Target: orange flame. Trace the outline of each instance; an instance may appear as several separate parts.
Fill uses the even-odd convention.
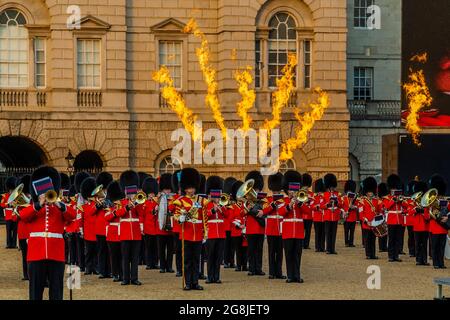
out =
[[[250,129],[250,125],[252,121],[251,117],[249,116],[248,111],[251,109],[255,102],[256,98],[255,90],[249,88],[253,80],[251,73],[252,68],[248,66],[245,70],[236,71],[234,76],[238,84],[238,90],[242,98],[240,102],[237,104],[238,114],[242,119],[242,125],[241,129],[246,132]]]
[[[431,105],[433,100],[430,94],[425,78],[424,73],[422,69],[415,71],[410,67],[408,77],[410,81],[403,85],[408,103],[409,114],[406,119],[406,129],[412,136],[413,140],[416,145],[420,146],[419,135],[422,130],[418,123],[420,110]],[[427,54],[425,53],[419,56],[414,56],[411,60],[418,61],[422,63],[427,62]]]
[[[325,111],[328,107],[330,103],[328,94],[319,88],[315,88],[315,93],[319,95],[316,102],[310,102],[308,106],[310,110],[303,114],[300,114],[300,109],[298,108],[295,109],[295,116],[298,121],[298,126],[296,129],[296,135],[290,138],[281,145],[280,156],[280,161],[288,160],[293,158],[293,151],[299,148],[307,142],[307,138],[309,133],[312,129],[316,121],[321,119],[323,116]]]
[[[420,63],[424,63],[427,62],[428,57],[427,52],[423,52],[425,53],[415,55],[409,60],[411,61],[415,61]]]
[[[170,75],[170,73],[166,66],[162,66],[159,71],[154,72],[152,76],[153,80],[163,85],[162,89],[162,96],[167,102],[170,107],[177,115],[181,121],[184,127],[191,135],[196,142],[200,138],[198,133],[195,129],[195,122],[197,118],[191,109],[187,107],[185,101],[179,92],[175,89],[173,80]]]
[[[288,63],[284,67],[282,71],[283,75],[282,77],[276,80],[277,89],[272,95],[272,114],[273,118],[270,120],[266,120],[263,127],[269,131],[269,132],[280,124],[281,116],[282,109],[286,106],[289,100],[291,95],[295,88],[294,83],[295,72],[295,68],[297,64],[297,59],[294,54],[290,54],[288,58]]]
[[[218,88],[218,84],[216,78],[216,70],[210,65],[210,51],[208,41],[204,33],[199,28],[194,18],[192,18],[184,28],[183,32],[188,33],[193,33],[197,38],[201,39],[201,47],[196,49],[196,54],[199,60],[200,67],[202,71],[204,79],[207,85],[207,94],[205,100],[206,104],[209,106],[213,113],[213,116],[222,133],[222,137],[226,137],[226,131],[227,129],[225,125],[223,116],[221,112],[221,106],[219,101],[217,92]]]

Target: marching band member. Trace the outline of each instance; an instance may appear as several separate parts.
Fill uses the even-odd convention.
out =
[[[320,208],[323,202],[323,193],[325,190],[322,178],[315,181],[314,188],[315,195],[313,201],[312,201],[314,229],[315,231],[315,252],[325,252],[325,242],[324,221],[324,216],[323,209]]]
[[[232,202],[230,210],[231,210],[231,215],[230,219],[232,220],[231,236],[232,238],[233,250],[236,254],[236,266],[235,271],[248,271],[247,264],[247,247],[244,247],[244,239],[245,235],[243,231],[245,228],[245,219],[244,212],[243,208],[239,205],[236,196],[238,189],[242,186],[243,182],[241,181],[236,181],[232,184],[231,191],[231,198],[230,198]]]
[[[321,208],[324,210],[324,224],[326,239],[326,248],[327,254],[337,254],[335,247],[337,231],[338,222],[340,218],[341,208],[341,203],[339,193],[335,190],[337,187],[337,179],[334,174],[328,173],[323,178],[326,190],[323,195],[323,200]]]
[[[361,222],[362,224],[365,247],[366,259],[379,259],[376,255],[376,237],[372,229],[372,222],[376,219],[374,218],[380,214],[382,208],[381,203],[375,196],[377,187],[377,181],[372,177],[367,177],[363,182],[362,192],[363,196],[360,202],[361,208],[360,206]]]
[[[122,273],[121,245],[119,235],[120,218],[117,214],[117,210],[121,210],[125,195],[118,181],[112,181],[107,188],[107,199],[112,203],[111,207],[106,208],[105,219],[107,223],[106,230],[106,239],[109,251],[111,270],[113,282],[120,282],[123,280]]]
[[[284,218],[282,224],[282,230],[283,246],[285,251],[286,259],[287,278],[286,282],[289,283],[295,282],[302,283],[304,282],[301,276],[301,263],[304,233],[304,225],[302,215],[302,207],[307,205],[308,201],[302,202],[296,197],[300,189],[301,175],[295,171],[290,170],[285,173],[283,181],[283,188],[287,196],[283,198],[284,202],[280,207],[279,212]]]
[[[207,279],[205,275],[205,264],[207,260],[207,252],[206,239],[203,239],[202,244],[200,263],[199,272],[200,272],[199,277],[199,279],[203,280]],[[200,185],[198,189],[196,190],[196,194],[200,195],[206,199],[208,197],[206,193],[206,179],[205,175],[201,174],[200,175]],[[203,207],[199,210],[203,213],[204,208]],[[207,226],[205,224],[205,230]]]
[[[14,177],[8,177],[5,182],[5,186],[8,193],[3,194],[2,200],[0,205],[3,209],[4,214],[5,218],[6,234],[6,249],[12,249],[17,248],[17,222],[14,221],[12,213],[14,211],[8,207],[7,202],[11,192],[16,188],[17,184],[17,179]]]
[[[33,204],[23,209],[20,213],[20,218],[28,224],[30,235],[29,235],[27,256],[29,279],[29,296],[30,300],[42,300],[44,288],[48,282],[50,300],[63,300],[65,257],[64,249],[65,245],[63,237],[64,227],[66,221],[75,219],[76,213],[70,206],[58,201],[57,197],[60,187],[60,176],[56,169],[51,167],[43,166],[34,171],[31,177],[32,185],[31,189]]]
[[[180,238],[181,227],[179,223],[173,218],[174,206],[171,204],[168,209],[171,211],[172,215],[171,219],[173,228],[172,229],[173,237],[174,241],[173,242],[173,246],[175,250],[176,277],[182,277],[182,252],[181,247],[182,247]],[[171,202],[172,202],[181,196],[180,184],[179,183],[181,175],[181,170],[176,170],[172,176],[171,186],[174,193]]]
[[[433,267],[436,269],[445,269],[444,257],[445,253],[445,247],[447,239],[448,231],[442,224],[447,222],[449,218],[449,206],[447,200],[447,204],[444,208],[441,204],[438,204],[440,211],[435,212],[436,218],[430,219],[429,227],[431,234],[432,259],[433,263]],[[438,202],[441,197],[445,196],[447,188],[447,184],[442,176],[435,174],[430,179],[430,187],[437,189],[438,193]]]
[[[424,265],[428,266],[429,264],[427,261],[427,252],[429,233],[429,221],[430,219],[429,208],[424,208],[419,204],[420,197],[409,209],[414,222],[413,228],[414,232],[415,248],[416,265]],[[427,183],[422,181],[418,181],[413,187],[413,193],[421,192],[422,196],[428,189]]]
[[[402,240],[403,218],[404,205],[402,199],[402,184],[399,176],[395,174],[392,174],[388,177],[387,182],[390,193],[383,202],[383,204],[387,211],[388,237],[388,250],[389,262],[401,262],[399,255],[401,251]]]
[[[246,234],[248,242],[248,249],[249,269],[248,276],[258,275],[262,276],[266,274],[262,270],[263,247],[264,241],[264,225],[261,225],[256,218],[263,218],[263,213],[262,208],[258,208],[257,214],[255,213],[256,217],[251,214],[247,213],[246,216]],[[264,187],[264,181],[263,177],[259,171],[251,171],[246,175],[245,180],[254,179],[255,182],[253,188],[257,193],[260,193]],[[252,208],[247,208],[251,211],[258,206],[257,205]]]
[[[83,236],[85,244],[85,275],[98,274],[97,244],[96,232],[95,231],[96,215],[97,209],[95,201],[92,200],[92,193],[95,189],[97,185],[94,177],[87,177],[81,184],[81,196],[85,202],[82,206]]]
[[[70,258],[69,264],[79,266],[81,272],[85,272],[84,257],[84,241],[81,237],[80,232],[80,223],[82,216],[82,212],[77,207],[77,193],[75,187],[75,185],[71,185],[69,188],[68,198],[66,200],[66,204],[72,207],[75,211],[77,215],[75,219],[71,221],[66,222],[65,228],[66,236],[69,242],[69,248],[70,252],[68,254]]]
[[[139,285],[143,284],[138,279],[138,272],[140,248],[143,230],[143,225],[141,225],[139,214],[135,207],[135,197],[138,191],[139,176],[134,170],[127,170],[120,175],[120,186],[125,192],[126,199],[122,203],[122,208],[116,211],[117,216],[120,217],[119,233],[119,237],[121,244],[122,266],[123,278],[121,285],[129,285],[130,283],[134,285]]]
[[[146,247],[144,238],[144,234],[143,234],[141,242],[140,251],[139,265],[146,265],[145,250]],[[143,183],[146,178],[151,177],[151,175],[150,175],[145,172],[138,172],[139,180],[139,185],[138,190],[139,188],[139,192],[143,192],[142,189]],[[141,205],[137,204],[136,206],[138,209]],[[141,218],[143,218],[143,215],[140,214]]]
[[[210,200],[205,208],[207,217],[207,238],[206,242],[207,248],[207,278],[206,283],[221,283],[220,276],[220,268],[224,253],[225,237],[226,239],[225,228],[225,222],[228,215],[227,209],[219,204],[220,198],[222,194],[223,182],[222,178],[215,176],[210,176],[206,181],[206,193],[209,194]]]
[[[232,242],[232,229],[235,227],[232,223],[232,214],[234,210],[231,205],[228,205],[223,208],[227,211],[227,215],[225,219],[225,232],[226,236],[224,248],[224,256],[222,262],[224,264],[224,268],[234,268],[238,266],[234,264],[235,260],[234,260],[236,252],[235,253],[235,248]],[[237,180],[233,177],[229,177],[224,180],[223,193],[229,196],[231,195],[231,191],[232,186]],[[232,262],[232,264],[226,263],[230,261]]]
[[[406,193],[407,198],[404,202],[405,207],[403,212],[404,224],[404,229],[406,229],[408,237],[407,243],[408,247],[408,252],[410,257],[415,257],[415,244],[413,227],[414,223],[414,217],[410,213],[412,208],[415,207],[414,201],[410,198],[413,194],[414,187],[418,181],[414,180],[408,183]]]
[[[273,193],[272,195],[267,197],[267,206],[264,207],[263,212],[266,218],[265,233],[267,239],[268,247],[269,273],[269,279],[287,279],[282,273],[283,253],[283,245],[281,233],[281,225],[283,218],[279,213],[279,207],[281,203],[284,203],[283,197],[280,193],[282,189],[283,178],[283,174],[277,173],[269,176],[268,181],[268,187]],[[288,170],[285,175],[289,175],[296,174],[301,181],[301,176],[297,171]]]
[[[342,196],[342,209],[344,221],[344,239],[346,247],[355,247],[354,242],[354,235],[357,217],[358,215],[358,201],[356,193],[356,182],[352,180],[347,180],[344,187],[344,191],[345,195]]]
[[[174,273],[173,266],[172,268],[173,263],[174,243],[173,237],[172,230],[176,225],[172,221],[173,227],[169,226],[165,226],[162,230],[158,227],[157,232],[158,250],[158,254],[160,261],[160,273]],[[164,196],[167,197],[169,203],[173,201],[171,197],[171,193],[173,192],[172,185],[172,174],[168,173],[165,173],[160,176],[159,185],[159,189]],[[168,214],[172,214],[174,208],[169,204],[168,207]]]
[[[147,199],[144,205],[144,211],[142,216],[144,225],[144,235],[145,253],[144,251],[146,266],[146,270],[154,269],[158,269],[158,253],[157,230],[159,228],[157,215],[158,203],[155,197],[159,192],[159,188],[157,180],[152,177],[148,177],[143,181],[142,188],[143,192],[147,195]]]
[[[74,185],[77,193],[76,198],[76,206],[77,216],[75,220],[72,225],[78,233],[78,244],[77,242],[79,253],[78,252],[79,259],[79,266],[81,271],[86,271],[86,256],[87,250],[85,241],[84,236],[84,216],[83,207],[86,203],[81,194],[81,185],[84,180],[91,176],[86,172],[78,172],[74,177]],[[89,270],[89,274],[93,272],[93,270]],[[67,232],[67,225],[66,230]]]
[[[182,228],[180,236],[184,247],[184,260],[183,258],[184,271],[183,275],[184,279],[184,290],[203,290],[203,287],[198,284],[200,269],[199,271],[202,242],[204,238],[203,221],[203,216],[200,210],[202,204],[200,199],[196,199],[195,192],[200,188],[200,175],[196,169],[192,168],[185,168],[181,170],[180,187],[184,195],[173,201],[175,212],[174,218],[180,223]]]
[[[387,184],[382,182],[378,186],[377,192],[378,198],[382,201],[383,207],[381,214],[382,214],[386,217],[386,213],[384,206],[384,200],[389,194],[388,188]],[[386,236],[387,237],[382,237],[378,238],[379,250],[379,252],[387,252],[388,250],[387,245],[388,247],[388,237]]]
[[[303,219],[305,233],[305,237],[303,241],[303,249],[310,249],[310,243],[311,231],[313,223],[313,219],[311,203],[314,198],[314,194],[311,189],[312,185],[312,178],[310,174],[304,173],[302,176],[301,187],[308,189],[308,195],[309,199],[308,203],[304,203],[301,207]]]
[[[70,181],[70,177],[66,174],[62,172],[60,172],[61,185],[60,196],[61,201],[66,205],[71,205],[71,202],[69,198]],[[71,234],[67,231],[67,227],[68,225],[66,222],[64,235],[65,245],[65,257],[66,264],[76,265],[75,264],[75,259],[71,255],[73,252],[72,248],[73,244],[71,238],[72,234]]]

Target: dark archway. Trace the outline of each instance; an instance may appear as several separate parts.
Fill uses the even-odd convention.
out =
[[[93,173],[102,171],[104,164],[103,160],[97,152],[93,150],[85,150],[81,152],[75,157],[74,166],[74,168],[76,172],[82,171],[86,171],[91,172]]]
[[[48,162],[46,154],[38,145],[28,138],[19,136],[5,136],[0,138],[0,162],[4,168],[35,168]]]

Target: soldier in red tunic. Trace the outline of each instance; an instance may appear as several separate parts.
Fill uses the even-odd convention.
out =
[[[309,201],[303,204],[301,208],[302,210],[303,220],[305,232],[305,237],[303,241],[303,249],[310,249],[310,240],[313,221],[312,207],[311,204],[314,198],[314,194],[311,189],[312,185],[312,178],[310,174],[304,173],[302,176],[301,187],[308,190],[308,195]]]
[[[314,186],[314,190],[315,194],[312,203],[312,209],[313,219],[315,234],[315,252],[325,252],[325,243],[324,220],[324,211],[321,207],[323,202],[323,193],[325,190],[324,185],[322,179],[316,179]]]
[[[323,200],[321,208],[324,210],[325,231],[326,241],[326,248],[327,254],[336,254],[335,246],[336,240],[338,222],[340,218],[341,214],[341,209],[342,205],[340,200],[341,198],[339,194],[336,190],[337,186],[337,177],[333,174],[329,173],[324,176],[324,183],[326,190],[323,195]]]
[[[77,215],[76,219],[71,223],[66,226],[66,233],[67,231],[67,227],[70,225],[73,230],[76,234],[79,263],[80,271],[86,271],[86,246],[84,236],[84,219],[83,206],[86,202],[81,195],[81,185],[84,180],[91,176],[86,172],[78,172],[74,177],[74,184],[76,193],[75,206],[76,211]]]
[[[231,187],[231,202],[229,210],[232,212],[230,217],[231,223],[231,234],[233,247],[233,251],[236,252],[236,266],[235,271],[248,271],[247,264],[247,247],[244,247],[245,227],[245,221],[244,210],[238,202],[236,198],[236,193],[243,183],[242,181],[235,181]]]
[[[372,177],[367,177],[363,182],[362,195],[363,195],[360,201],[360,212],[365,246],[366,258],[369,259],[379,259],[376,255],[376,237],[372,229],[372,223],[375,219],[376,216],[379,216],[382,209],[382,206],[380,201],[376,196],[377,181]]]
[[[356,193],[356,182],[352,180],[349,180],[345,182],[344,191],[345,195],[342,196],[342,209],[344,221],[344,241],[346,247],[355,247],[354,242],[354,235],[356,223],[358,215],[358,201]]]
[[[230,211],[230,212],[225,219],[225,230],[226,236],[224,248],[224,255],[223,260],[224,268],[236,268],[235,261],[235,253],[234,246],[232,242],[232,236],[231,236],[233,225],[232,227],[231,213],[233,210],[231,206],[227,206],[226,210]],[[233,183],[237,181],[234,177],[227,177],[224,181],[224,188],[223,192],[226,194],[231,195],[231,188]]]
[[[147,194],[147,199],[143,206],[144,237],[145,248],[144,252],[146,267],[147,270],[158,268],[158,247],[157,242],[158,218],[157,213],[158,204],[156,196],[159,194],[159,188],[157,180],[152,177],[148,177],[143,181],[142,190]]]
[[[174,209],[174,205],[169,205],[169,209],[171,216],[172,229],[173,239],[173,247],[175,251],[176,276],[177,277],[182,277],[182,257],[181,242],[180,237],[181,227],[179,223],[173,218]],[[181,170],[176,170],[172,176],[171,183],[171,187],[172,193],[170,202],[172,202],[181,196],[180,184],[179,183],[181,175]]]
[[[377,195],[381,202],[383,207],[381,213],[382,214],[386,217],[386,212],[384,206],[384,200],[389,194],[388,188],[386,183],[380,183],[378,186],[377,191]],[[379,252],[387,252],[388,250],[387,246],[388,244],[388,236],[384,236],[386,237],[379,237],[378,240],[379,248]]]
[[[5,183],[5,188],[6,186],[7,193],[3,194],[1,203],[0,204],[3,209],[4,217],[5,215],[6,237],[6,249],[12,249],[17,248],[17,222],[13,218],[13,209],[8,206],[7,202],[9,198],[11,192],[16,188],[17,184],[17,179],[14,177],[8,177]]]
[[[160,263],[160,273],[166,273],[164,272],[174,273],[173,264],[174,242],[172,229],[174,231],[176,224],[174,221],[170,226],[169,221],[157,222],[163,224],[162,230],[159,226],[157,230],[158,252]],[[172,217],[174,208],[171,204],[173,200],[172,178],[172,174],[168,173],[165,173],[161,175],[159,182],[159,189],[161,192],[160,199],[163,195],[167,200],[167,214]],[[181,243],[180,245],[180,256],[181,254]]]
[[[72,208],[59,201],[54,202],[45,194],[50,191],[59,192],[61,183],[59,174],[54,168],[45,166],[39,168],[33,172],[31,179],[32,183],[31,194],[32,192],[33,205],[23,209],[20,213],[20,217],[24,222],[28,223],[29,229],[28,251],[27,255],[29,278],[29,288],[30,300],[42,300],[44,288],[48,282],[50,300],[63,300],[65,256],[64,248],[65,246],[63,236],[65,222],[75,219],[76,213]]]
[[[405,204],[405,208],[403,211],[403,224],[407,232],[408,240],[407,238],[408,252],[410,257],[415,257],[415,246],[414,233],[413,229],[414,221],[413,216],[409,214],[411,209],[411,208],[415,206],[414,201],[410,198],[413,194],[414,187],[418,181],[414,180],[408,183],[405,194],[407,198],[406,197]]]
[[[96,215],[98,210],[96,202],[93,199],[93,192],[97,186],[95,178],[91,177],[87,177],[81,184],[81,196],[84,201],[82,208],[82,216],[83,236],[85,244],[85,275],[98,275],[97,243],[96,232],[95,233]]]
[[[429,265],[428,261],[427,252],[428,243],[429,235],[429,221],[430,219],[429,208],[423,208],[420,204],[420,198],[412,204],[409,209],[409,214],[413,220],[413,225],[415,245],[415,249],[416,265]],[[422,196],[428,189],[427,183],[423,181],[418,181],[413,187],[413,193],[422,192]]]

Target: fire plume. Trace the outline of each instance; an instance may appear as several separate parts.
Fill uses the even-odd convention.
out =
[[[162,66],[159,71],[153,72],[152,79],[162,85],[164,85],[161,89],[163,98],[165,99],[170,107],[177,115],[181,121],[185,129],[190,133],[194,140],[198,139],[197,135],[195,128],[195,122],[197,118],[191,109],[187,107],[185,101],[179,92],[175,89],[173,80],[170,75],[170,73],[166,66]]]
[[[288,55],[288,62],[282,70],[283,76],[276,80],[277,89],[272,95],[272,120],[266,120],[263,127],[269,131],[269,132],[280,124],[281,116],[282,109],[286,106],[295,88],[294,80],[295,78],[295,68],[297,64],[297,57],[293,54]]]
[[[195,19],[192,18],[185,27],[183,31],[186,33],[193,33],[195,37],[199,38],[201,41],[201,47],[196,49],[196,54],[198,58],[203,77],[207,85],[207,93],[205,101],[212,111],[214,119],[222,132],[222,136],[226,138],[226,128],[224,119],[221,110],[221,106],[219,101],[217,92],[218,88],[218,83],[216,79],[216,75],[217,73],[210,63],[210,51],[208,41],[204,33],[199,28]]]
[[[419,113],[423,108],[431,105],[433,100],[426,82],[423,70],[422,69],[415,71],[410,67],[408,77],[409,81],[403,85],[408,103],[409,114],[406,119],[406,129],[412,136],[413,140],[416,145],[420,146],[419,135],[422,130],[418,123],[419,117]],[[426,52],[422,55],[418,56],[414,56],[411,60],[418,61],[422,63],[426,62]]]
[[[423,52],[425,53],[414,55],[410,60],[410,61],[414,61],[416,62],[423,63],[427,62],[428,56],[427,52]]]
[[[307,141],[308,135],[312,129],[316,121],[321,119],[330,103],[328,94],[319,88],[315,88],[315,92],[318,96],[317,101],[309,103],[308,108],[310,110],[303,114],[300,113],[300,109],[298,108],[295,109],[295,116],[298,122],[298,126],[296,128],[296,132],[295,136],[290,138],[281,145],[280,152],[280,161],[288,160],[293,158],[293,151],[299,148],[304,145]]]
[[[251,109],[255,102],[256,98],[255,90],[249,88],[253,80],[251,73],[252,67],[247,67],[246,69],[235,72],[235,79],[238,84],[238,90],[242,98],[240,102],[238,102],[237,107],[238,114],[242,119],[242,125],[241,129],[246,132],[250,129],[250,125],[252,121],[251,117],[249,116],[248,111]]]

